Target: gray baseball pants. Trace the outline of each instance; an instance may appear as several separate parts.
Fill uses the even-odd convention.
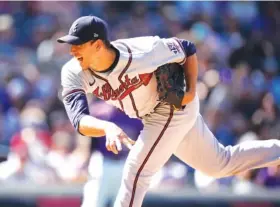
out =
[[[140,207],[153,177],[168,160],[173,154],[192,167],[210,176],[217,178],[229,176],[251,169],[265,167],[280,164],[280,140],[254,141],[248,141],[235,146],[229,146],[225,147],[217,141],[215,137],[206,125],[202,117],[199,113],[199,102],[197,96],[194,101],[187,105],[184,111],[173,111],[169,106],[165,105],[160,106],[153,114],[144,118],[143,122],[144,128],[141,132],[137,141],[131,150],[125,164],[120,188],[115,202],[114,207]]]

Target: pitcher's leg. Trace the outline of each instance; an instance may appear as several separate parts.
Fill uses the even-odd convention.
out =
[[[168,160],[175,151],[187,132],[192,126],[187,127],[183,127],[179,124],[185,121],[181,121],[185,117],[178,115],[176,111],[173,117],[173,110],[168,107],[165,113],[163,112],[159,112],[150,119],[146,119],[143,130],[140,135],[137,141],[131,150],[125,164],[121,186],[115,203],[115,207],[140,207],[153,177]]]
[[[169,114],[163,119],[159,119],[158,123],[151,123],[145,126],[142,132],[141,132],[137,141],[131,150],[127,159],[125,165],[123,172],[123,176],[120,189],[117,196],[114,206],[117,207],[140,207],[151,182],[153,176],[165,163],[170,157],[178,145],[169,149],[165,149],[168,144],[167,136],[170,135],[172,128],[170,127],[173,116],[173,110],[169,109]]]
[[[194,168],[203,172],[211,176],[219,178],[233,175],[246,170],[280,164],[280,140],[252,141],[245,142],[238,145],[225,147],[219,143],[215,137],[206,125],[202,117],[199,116],[195,125],[185,137],[179,146],[175,153],[176,156]]]

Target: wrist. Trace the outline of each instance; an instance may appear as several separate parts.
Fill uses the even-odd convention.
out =
[[[195,94],[196,92],[195,88],[190,88],[190,89],[186,91],[186,93],[191,94]]]
[[[110,131],[114,126],[115,124],[111,122],[107,121],[104,121],[103,119],[102,123],[103,121],[102,126],[103,124],[103,129],[105,132],[106,133]]]

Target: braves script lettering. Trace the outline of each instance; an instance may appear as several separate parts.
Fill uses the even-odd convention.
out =
[[[141,74],[132,78],[129,78],[128,75],[125,75],[124,79],[116,90],[112,89],[111,85],[109,83],[105,83],[102,87],[97,87],[93,92],[94,95],[101,99],[106,100],[104,101],[113,100],[121,100],[123,99],[129,94],[136,89],[143,85],[147,86],[150,81],[152,77],[152,73],[148,74]]]

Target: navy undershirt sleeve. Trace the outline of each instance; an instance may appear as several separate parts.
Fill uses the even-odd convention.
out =
[[[183,47],[185,51],[186,55],[186,57],[188,57],[196,53],[196,49],[195,45],[191,42],[183,39],[178,40],[182,43],[181,44]]]
[[[75,127],[76,131],[80,133],[79,130],[79,125],[81,118],[85,115],[89,115],[89,110],[87,100],[85,93],[81,92],[77,92],[73,93],[66,95],[63,99],[64,106],[71,124]]]

